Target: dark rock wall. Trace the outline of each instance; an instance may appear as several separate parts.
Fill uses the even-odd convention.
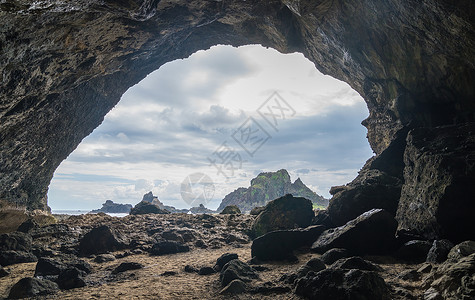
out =
[[[66,1],[45,0],[41,1],[5,0],[0,3],[0,83],[0,202],[45,209],[47,188],[55,169],[102,120],[105,114],[115,105],[126,90],[168,61],[186,57],[196,51],[217,44],[240,45],[258,43],[286,52],[300,51],[323,72],[347,82],[365,98],[371,115],[363,123],[368,129],[368,139],[376,154],[382,153],[405,127],[429,127],[474,121],[475,104],[474,5],[472,1],[432,0],[413,1],[401,0],[324,0],[222,1],[208,0],[186,1],[182,0]]]

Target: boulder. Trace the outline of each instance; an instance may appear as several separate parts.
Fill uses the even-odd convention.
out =
[[[155,244],[154,244],[150,250],[150,254],[153,255],[161,255],[172,254],[191,251],[190,250],[189,246],[184,245],[174,241],[162,241]]]
[[[216,273],[215,269],[211,268],[213,267],[206,266],[205,267],[201,267],[198,271],[198,274],[201,275],[210,275]]]
[[[215,268],[219,271],[230,261],[236,259],[238,259],[238,254],[232,253],[225,253],[218,258],[216,262]]]
[[[372,271],[379,272],[383,270],[382,268],[372,263],[367,261],[360,257],[352,257],[348,258],[342,258],[333,263],[329,268],[346,269],[355,269],[367,271]]]
[[[219,292],[221,295],[232,294],[240,294],[246,291],[246,285],[243,281],[238,279],[234,279],[225,287]]]
[[[241,214],[241,211],[237,206],[233,205],[228,205],[219,213],[222,214]]]
[[[83,277],[87,274],[86,273],[77,269],[78,268],[71,267],[73,268],[68,268],[60,272],[60,273],[57,280],[56,281],[60,288],[63,289],[70,289],[82,287],[86,286],[86,283]]]
[[[114,261],[116,260],[116,257],[114,255],[110,254],[99,254],[101,255],[97,255],[94,259],[94,262],[98,263],[102,263]]]
[[[39,225],[33,218],[29,218],[18,227],[17,231],[20,232],[24,233],[28,233],[35,228],[39,227]]]
[[[322,270],[326,269],[326,267],[324,263],[318,258],[312,258],[304,265],[299,268],[296,272],[292,279],[291,283],[293,283],[296,279],[301,278],[305,276],[310,272],[314,272],[316,273]]]
[[[434,240],[434,241],[427,255],[426,260],[427,262],[436,263],[440,263],[444,262],[447,258],[448,254],[450,251],[454,246],[452,242],[448,240]]]
[[[353,181],[336,192],[331,199],[327,209],[331,222],[335,226],[340,226],[357,217],[366,211],[376,208],[380,208],[389,212],[394,216],[396,212],[398,203],[400,196],[402,183],[399,178],[389,175],[383,171],[363,168],[357,177]]]
[[[7,276],[11,273],[9,271],[3,268],[4,267],[0,265],[0,278],[2,278]]]
[[[251,230],[253,237],[258,237],[272,231],[279,230],[293,229],[297,227],[306,227],[310,225],[314,216],[314,214],[311,201],[301,197],[293,197],[290,193],[284,196],[271,201],[266,205],[264,209],[253,222]]]
[[[243,262],[238,259],[230,260],[221,270],[220,275],[220,282],[223,287],[227,286],[232,280],[238,279],[244,282],[249,282],[255,279],[259,278],[258,274],[247,264]]]
[[[38,278],[23,278],[14,285],[10,290],[8,298],[13,299],[29,298],[32,297],[42,296],[54,293],[58,290],[58,285],[55,283],[49,280]]]
[[[153,214],[169,214],[171,213],[167,210],[161,208],[155,204],[150,202],[145,201],[141,201],[131,209],[130,214],[131,215]]]
[[[0,251],[6,251],[10,250],[19,251],[23,251],[27,252],[31,251],[32,239],[30,235],[22,232],[11,232],[13,233],[1,234],[0,237]]]
[[[75,268],[87,274],[91,273],[92,268],[87,262],[72,255],[70,256],[42,257],[39,259],[35,269],[35,276],[40,276],[59,275],[63,271],[71,268]]]
[[[405,168],[404,173],[404,182],[396,216],[398,223],[398,232],[408,232],[428,240],[439,239],[448,239],[454,242],[459,242],[475,237],[475,201],[473,201],[475,194],[475,166],[474,162],[475,154],[475,123],[429,128],[417,128],[410,131],[407,137],[407,145],[404,155]]]
[[[30,252],[20,251],[10,250],[6,250],[8,251],[0,251],[0,265],[5,266],[21,263],[35,262],[37,261],[37,257]]]
[[[295,293],[308,299],[326,299],[337,300],[360,299],[374,299],[387,300],[391,299],[389,290],[384,280],[377,273],[369,271],[364,271],[355,269],[351,270],[337,269],[326,269],[316,273],[310,272],[304,277],[297,280],[295,288]]]
[[[168,230],[161,233],[161,237],[166,240],[175,241],[181,243],[185,242],[184,241],[183,237],[174,230]]]
[[[144,266],[142,264],[135,262],[123,262],[112,271],[112,274],[116,274],[131,270],[133,270],[142,269]]]
[[[293,258],[293,251],[304,246],[310,246],[321,234],[325,230],[325,226],[311,226],[305,229],[285,230],[273,231],[265,234],[253,240],[251,248],[251,256],[263,261],[274,260],[283,260]]]
[[[399,248],[396,254],[398,258],[410,263],[421,263],[425,261],[427,257],[428,253],[432,246],[432,242],[417,240],[413,240],[406,243]]]
[[[355,219],[340,227],[326,230],[320,236],[312,245],[312,250],[319,253],[323,253],[332,248],[344,248],[357,255],[374,254],[379,254],[386,253],[392,249],[395,243],[395,233],[397,224],[393,216],[389,213],[382,209],[374,209],[364,213]]]
[[[329,265],[333,264],[334,262],[342,258],[346,258],[350,256],[349,252],[345,249],[341,248],[334,248],[327,251],[322,255],[320,259],[326,264]]]
[[[34,275],[35,277],[39,276],[58,275],[63,270],[67,268],[67,267],[63,262],[53,258],[43,257],[39,259],[38,260],[38,264],[37,262]]]
[[[448,255],[448,259],[453,260],[457,260],[464,257],[468,256],[474,253],[475,253],[475,241],[465,241],[456,245],[450,250]]]
[[[120,232],[109,227],[110,226],[102,225],[104,226],[97,227],[88,232],[80,241],[79,246],[79,253],[85,256],[93,254],[101,254],[109,252],[121,250],[127,247],[128,244],[123,236]]]
[[[436,268],[433,268],[430,274],[425,277],[422,285],[426,290],[425,295],[432,295],[431,298],[427,297],[423,299],[475,299],[475,253],[456,259],[455,257],[447,260]]]

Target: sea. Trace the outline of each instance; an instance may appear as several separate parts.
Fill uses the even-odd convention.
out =
[[[85,210],[56,210],[52,209],[52,214],[72,215],[80,215],[89,213],[91,211]],[[128,213],[106,213],[109,215],[113,217],[124,217],[128,215]]]

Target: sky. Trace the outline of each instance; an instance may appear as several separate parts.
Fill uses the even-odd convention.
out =
[[[209,208],[216,209],[225,195],[240,187],[248,187],[251,179],[261,172],[276,171],[283,168],[288,170],[292,181],[299,178],[316,193],[329,198],[329,187],[350,182],[367,159],[373,155],[366,138],[366,129],[360,124],[369,114],[362,97],[348,85],[318,71],[301,53],[284,54],[255,44],[238,48],[220,45],[205,51],[198,51],[188,58],[167,63],[127,91],[116,106],[107,114],[103,123],[81,143],[57,169],[49,188],[48,203],[53,210],[71,209],[86,210],[97,209],[108,199],[118,203],[138,204],[144,194],[151,191],[164,203],[179,208],[189,208],[200,201]],[[200,185],[206,190],[205,197],[196,199]]]

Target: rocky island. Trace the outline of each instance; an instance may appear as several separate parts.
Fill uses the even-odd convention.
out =
[[[471,0],[377,1],[364,0],[186,1],[53,1],[4,0],[0,2],[0,167],[0,226],[0,298],[87,299],[91,298],[250,299],[350,299],[473,299],[475,287],[475,96],[475,8]],[[368,105],[369,117],[361,123],[368,129],[367,137],[375,156],[368,160],[355,179],[347,184],[332,188],[328,208],[313,216],[312,201],[288,194],[270,201],[257,214],[156,214],[132,215],[119,219],[102,213],[75,216],[58,221],[48,213],[47,192],[52,177],[61,162],[96,128],[129,88],[166,63],[218,44],[239,45],[260,44],[285,53],[300,52],[325,74],[346,82],[362,96]]]
[[[125,204],[115,203],[111,200],[106,200],[106,202],[102,204],[102,205],[101,209],[93,210],[89,213],[97,213],[101,212],[108,213],[126,213],[128,214],[132,208],[132,204]]]
[[[239,188],[225,196],[217,210],[218,211],[222,211],[227,205],[235,205],[243,212],[249,212],[256,207],[265,206],[269,201],[285,195],[286,194],[291,194],[297,197],[303,197],[311,200],[314,205],[324,208],[328,206],[328,199],[326,199],[312,191],[302,182],[300,178],[296,179],[294,183],[291,182],[289,173],[284,168],[275,172],[264,172],[259,174],[258,176],[251,180],[251,186],[248,188]]]

